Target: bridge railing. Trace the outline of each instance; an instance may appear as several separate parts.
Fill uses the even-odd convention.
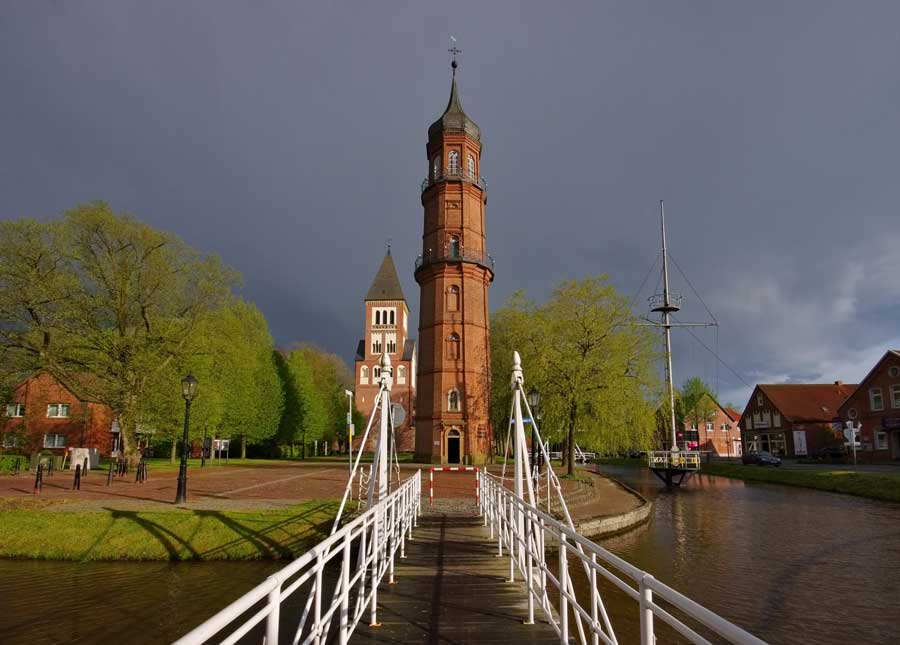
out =
[[[421,471],[417,471],[393,492],[310,550],[223,609],[177,641],[175,645],[194,645],[213,640],[218,643],[229,644],[237,642],[259,625],[265,623],[264,642],[271,645],[290,641],[293,645],[336,641],[345,643],[368,610],[371,625],[377,623],[377,588],[386,574],[393,583],[395,553],[399,550],[401,558],[405,557],[405,540],[412,537],[421,503]],[[293,636],[279,638],[282,604],[302,587],[308,594],[302,612],[295,624]],[[333,590],[328,589],[323,575],[330,564],[340,565]],[[332,623],[336,623],[336,633],[330,635]]]
[[[485,525],[489,525],[491,538],[497,537],[499,556],[506,549],[509,560],[509,577],[514,580],[516,568],[527,586],[528,600],[527,623],[533,623],[536,602],[563,643],[568,643],[570,636],[577,636],[576,643],[618,643],[597,583],[602,576],[636,602],[640,623],[641,645],[655,644],[654,621],[658,618],[695,644],[711,642],[671,611],[675,608],[694,625],[701,625],[718,637],[742,645],[764,645],[764,641],[726,620],[605,549],[516,496],[484,470],[479,475],[482,493],[480,506]],[[586,577],[589,598],[577,593],[569,567],[570,562],[580,561]],[[547,556],[557,555],[558,563],[550,567]],[[577,634],[571,634],[570,619],[574,619]]]

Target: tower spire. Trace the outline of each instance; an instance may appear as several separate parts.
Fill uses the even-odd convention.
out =
[[[456,70],[458,66],[457,57],[458,54],[462,53],[460,49],[457,48],[456,43],[456,38],[451,35],[450,38],[450,47],[448,50],[452,55],[452,59],[451,64],[453,79],[455,79]]]

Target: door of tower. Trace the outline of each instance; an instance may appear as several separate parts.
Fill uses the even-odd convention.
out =
[[[460,464],[460,459],[461,437],[459,431],[455,429],[451,429],[447,435],[447,463],[454,464]]]

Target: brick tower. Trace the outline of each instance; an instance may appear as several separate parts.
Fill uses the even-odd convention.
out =
[[[389,248],[365,297],[365,336],[358,344],[355,363],[355,399],[356,407],[368,422],[379,390],[380,360],[383,352],[388,352],[393,368],[392,404],[402,406],[406,415],[403,423],[398,423],[395,432],[398,451],[413,451],[415,446],[414,434],[416,389],[416,340],[408,337],[409,312]],[[356,429],[354,448],[359,449],[365,427]],[[373,450],[376,433],[372,432],[365,450]]]
[[[428,175],[422,186],[421,198],[424,209],[423,250],[415,265],[415,279],[420,286],[419,363],[417,398],[416,451],[417,459],[434,463],[483,464],[491,454],[492,436],[489,411],[491,382],[490,378],[488,288],[494,277],[493,261],[486,252],[484,211],[486,202],[486,189],[480,174],[480,128],[462,110],[455,77],[457,66],[454,54],[450,99],[444,112],[429,128],[427,145]]]

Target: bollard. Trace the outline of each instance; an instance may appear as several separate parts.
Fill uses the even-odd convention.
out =
[[[48,459],[47,466],[47,476],[52,478],[53,474],[53,458],[52,456]]]
[[[13,474],[17,476],[20,474],[20,466],[21,468],[20,461],[21,457],[17,457],[15,461],[14,466]]]
[[[112,482],[114,465],[115,461],[111,460],[109,466],[108,477],[107,482],[107,486],[110,486]]]
[[[88,463],[88,458],[85,458],[83,464],[81,471],[82,471],[82,476],[86,478],[87,472],[89,470]]]
[[[36,471],[36,474],[34,488],[34,494],[38,494],[41,492],[42,488],[43,468],[42,464],[38,464]]]
[[[73,490],[80,490],[82,472],[80,463],[75,467],[75,471],[73,485]]]

